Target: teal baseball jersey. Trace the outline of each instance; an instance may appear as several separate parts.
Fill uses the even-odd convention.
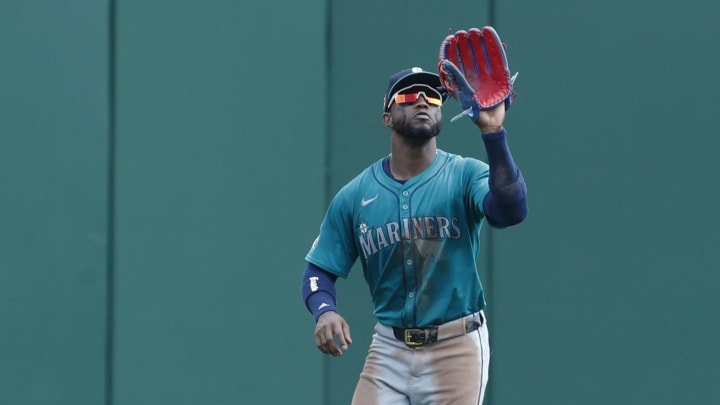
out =
[[[404,328],[413,327],[421,328],[441,324],[481,310],[485,305],[483,290],[477,271],[476,262],[480,247],[480,231],[484,222],[483,201],[488,192],[489,166],[484,162],[439,150],[434,162],[417,176],[401,184],[383,171],[383,159],[377,161],[344,186],[333,199],[322,222],[319,234],[306,256],[306,260],[339,277],[346,278],[355,262],[359,259],[374,303],[374,316],[384,325]]]

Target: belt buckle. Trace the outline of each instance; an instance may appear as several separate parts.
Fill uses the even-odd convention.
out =
[[[411,346],[420,346],[424,344],[426,342],[416,342],[412,340],[413,336],[413,333],[417,332],[421,332],[424,330],[420,329],[405,329],[404,332],[404,341],[406,345]]]

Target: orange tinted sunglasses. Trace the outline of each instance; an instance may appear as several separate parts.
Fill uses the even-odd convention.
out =
[[[414,84],[414,85],[401,89],[395,93],[391,99],[398,104],[411,104],[416,102],[419,98],[422,95],[428,103],[437,106],[442,106],[442,96],[440,92],[428,85],[418,84]]]

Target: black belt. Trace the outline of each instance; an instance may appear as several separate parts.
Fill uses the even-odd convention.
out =
[[[404,342],[408,347],[415,347],[430,343],[437,342],[439,329],[443,326],[432,326],[434,327],[422,328],[410,328],[406,329],[393,327],[394,336],[399,340]],[[478,314],[478,317],[473,316],[473,317],[465,321],[465,334],[470,333],[478,329],[483,324],[484,320],[482,314]]]

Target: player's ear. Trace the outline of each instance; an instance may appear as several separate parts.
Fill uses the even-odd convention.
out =
[[[391,128],[393,127],[392,122],[392,118],[390,113],[389,112],[385,112],[384,114],[383,112],[383,121],[386,127]]]

